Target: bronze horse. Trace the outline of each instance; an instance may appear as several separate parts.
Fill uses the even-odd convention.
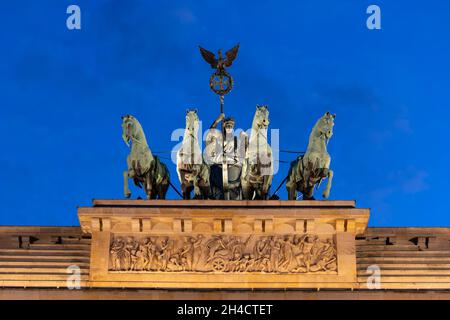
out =
[[[328,178],[327,184],[323,194],[323,198],[328,198],[332,184],[333,172],[330,168],[331,158],[327,151],[327,145],[329,140],[332,136],[335,116],[327,112],[316,123],[310,135],[308,147],[306,153],[295,160],[291,164],[286,182],[286,186],[289,200],[296,200],[297,196],[297,192],[301,192],[304,200],[313,200],[314,187],[318,188],[323,179]]]
[[[247,200],[258,199],[266,200],[269,192],[273,177],[273,159],[272,150],[267,139],[267,130],[269,123],[269,112],[267,106],[257,106],[252,125],[250,136],[243,163],[241,179],[242,191],[243,199]]]
[[[210,195],[209,168],[204,162],[198,138],[199,120],[196,110],[187,110],[186,117],[186,127],[181,148],[177,151],[177,171],[181,186],[183,199],[190,199],[192,190],[194,190],[194,199],[208,199]]]
[[[128,186],[128,177],[134,180],[135,185],[141,188],[143,186],[148,199],[165,199],[170,181],[170,175],[167,166],[160,161],[158,157],[153,156],[148,146],[144,132],[138,120],[131,115],[127,115],[122,118],[122,138],[129,147],[131,142],[131,151],[127,158],[127,163],[128,169],[124,173],[124,194],[127,199],[132,195]]]

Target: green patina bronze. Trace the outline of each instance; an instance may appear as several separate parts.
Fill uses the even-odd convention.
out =
[[[310,135],[308,147],[306,153],[295,160],[291,164],[286,182],[286,186],[289,200],[297,200],[297,192],[302,192],[304,200],[314,199],[314,187],[318,188],[323,179],[328,178],[327,184],[323,194],[323,198],[328,198],[332,184],[333,172],[330,168],[331,158],[327,151],[327,144],[333,133],[333,129],[335,116],[327,112],[317,122]]]
[[[181,148],[177,151],[177,171],[179,180],[181,184],[183,199],[191,199],[191,192],[194,191],[194,199],[208,199],[210,196],[209,166],[204,161],[202,151],[200,147],[200,142],[198,137],[199,125],[199,120],[197,110],[187,110],[186,115],[186,127]]]
[[[142,127],[137,119],[130,115],[122,116],[122,137],[129,148],[131,142],[131,151],[127,158],[127,162],[128,170],[124,172],[124,194],[128,199],[131,195],[128,185],[128,177],[134,180],[135,185],[141,188],[143,186],[148,199],[165,199],[166,194],[170,183],[170,176],[167,166],[161,162],[157,156],[153,156],[149,147]]]
[[[246,147],[245,157],[243,163],[241,181],[243,199],[247,200],[258,199],[266,200],[269,192],[273,177],[273,157],[272,150],[268,142],[267,133],[267,129],[269,125],[269,112],[267,106],[257,106],[253,120],[252,127],[248,144]]]

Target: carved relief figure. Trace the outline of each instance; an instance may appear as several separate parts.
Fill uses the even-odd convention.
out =
[[[167,269],[167,265],[171,257],[172,243],[167,237],[162,240],[161,244],[160,249],[157,254],[158,266],[160,267],[157,269],[163,271]]]
[[[289,266],[293,260],[293,248],[292,237],[288,236],[286,236],[284,240],[281,243],[281,251],[282,255],[280,260],[280,264],[279,266],[281,270],[285,270],[289,271],[290,270]]]
[[[278,237],[272,237],[271,241],[270,242],[270,257],[269,272],[276,271],[278,271],[279,263],[280,259],[281,243]]]
[[[190,270],[196,270],[197,265],[200,261],[202,256],[202,247],[201,247],[204,237],[203,235],[197,235],[197,237],[195,238],[191,238],[191,241],[193,241],[192,261],[192,269]]]
[[[112,263],[112,266],[113,270],[120,270],[124,269],[125,255],[125,244],[122,238],[119,237],[115,239],[111,245],[110,250],[110,259]]]

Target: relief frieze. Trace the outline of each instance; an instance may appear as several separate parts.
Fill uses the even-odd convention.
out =
[[[300,235],[270,236],[248,235],[205,235],[200,234],[189,236],[146,236],[140,237],[115,235],[110,243],[109,266],[109,272],[175,272],[250,273],[337,273],[337,262],[336,245],[332,239],[322,239],[315,235],[308,234]]]

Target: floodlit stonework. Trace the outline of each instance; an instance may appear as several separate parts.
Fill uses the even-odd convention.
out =
[[[450,290],[450,228],[367,228],[370,210],[357,208],[354,201],[284,201],[132,200],[94,200],[92,207],[84,207],[77,209],[81,227],[0,227],[0,298],[132,298],[191,299],[264,298],[349,298],[410,298],[410,290],[418,290],[424,298],[436,296],[438,289],[440,298],[446,298],[446,290]],[[79,289],[68,290],[68,278],[79,280]],[[378,282],[379,286],[373,290],[369,283]],[[71,270],[78,270],[75,276]]]

